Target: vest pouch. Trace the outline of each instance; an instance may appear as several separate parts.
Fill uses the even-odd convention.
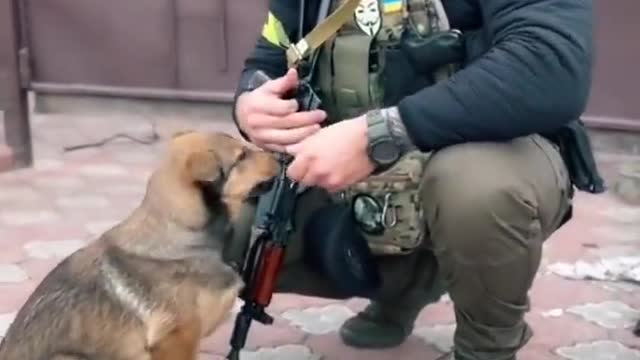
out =
[[[548,133],[544,133],[540,134],[558,146],[562,157],[568,170],[571,181],[574,186],[580,190],[591,193],[601,193],[606,190],[605,183],[598,170],[587,131],[582,121],[576,120],[565,125],[558,130]]]
[[[333,69],[332,85],[333,89],[337,121],[349,118],[357,117],[377,104],[375,97],[378,92],[370,93],[371,79],[369,68],[369,53],[373,39],[366,34],[354,31],[342,34],[335,38],[332,51],[333,55],[332,63]]]
[[[413,252],[423,243],[425,234],[425,221],[422,206],[422,181],[429,153],[415,151],[406,155],[392,167],[384,172],[372,175],[363,181],[355,184],[336,196],[336,201],[344,201],[350,204],[352,213],[362,235],[366,239],[370,249],[374,255],[403,255]]]
[[[408,56],[414,68],[419,72],[431,73],[443,66],[463,62],[465,54],[462,33],[457,30],[451,30],[435,33],[427,37],[407,36],[402,42],[402,47]]]

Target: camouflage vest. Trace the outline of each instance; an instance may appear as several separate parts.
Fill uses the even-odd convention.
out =
[[[314,86],[320,97],[331,122],[358,116],[371,109],[395,104],[402,96],[450,76],[455,69],[455,65],[448,63],[440,64],[431,71],[407,71],[409,66],[414,66],[401,47],[401,42],[410,39],[427,40],[450,30],[448,20],[439,0],[361,0],[351,20],[342,26],[337,34],[324,43],[318,54]],[[423,244],[426,228],[422,207],[422,180],[428,154],[416,151],[406,155],[392,168],[380,174],[376,174],[335,196],[335,200],[349,202],[356,218],[362,224],[363,232],[374,254],[399,255],[411,252]],[[339,0],[332,5],[334,10],[344,0]]]

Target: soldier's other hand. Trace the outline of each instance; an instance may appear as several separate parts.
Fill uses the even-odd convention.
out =
[[[254,144],[264,149],[283,152],[286,146],[297,143],[319,130],[320,124],[326,117],[326,113],[320,110],[308,111],[298,111],[298,104],[295,99],[285,99],[286,94],[296,88],[298,84],[298,76],[295,69],[290,69],[284,76],[270,80],[261,86],[250,92],[243,94],[238,98],[236,110],[239,126]]]
[[[321,187],[330,192],[337,192],[355,183],[363,180],[371,174],[375,168],[368,155],[367,150],[368,143],[366,118],[359,117],[354,119],[342,121],[323,128],[314,134],[298,143],[287,147],[286,151],[294,156],[294,159],[288,168],[288,176],[304,185]]]

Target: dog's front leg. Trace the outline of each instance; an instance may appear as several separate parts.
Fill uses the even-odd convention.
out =
[[[150,349],[151,359],[154,360],[196,360],[198,352],[200,339],[200,324],[195,320],[175,328],[160,340]]]

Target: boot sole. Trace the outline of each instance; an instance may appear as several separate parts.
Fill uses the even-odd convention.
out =
[[[339,332],[340,337],[344,344],[351,347],[355,348],[364,349],[383,349],[394,348],[399,346],[403,344],[406,340],[407,336],[404,337],[395,341],[390,341],[390,337],[386,336],[387,337],[382,336],[375,339],[371,338],[365,340],[363,335],[355,332],[347,328],[341,328]]]

